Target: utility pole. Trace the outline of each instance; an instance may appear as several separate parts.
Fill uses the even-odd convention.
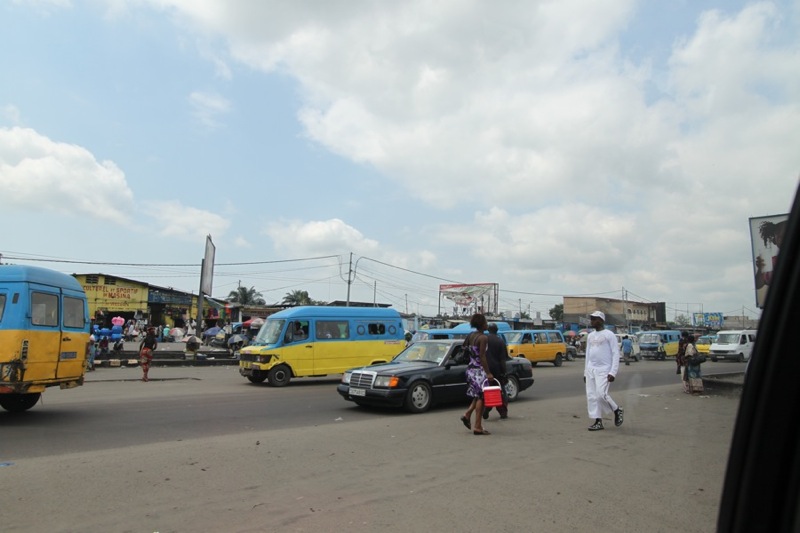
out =
[[[352,257],[353,255],[351,251],[350,256],[348,271],[347,284],[347,294],[346,307],[349,307],[350,303],[350,292],[352,280],[351,278],[352,270]]]

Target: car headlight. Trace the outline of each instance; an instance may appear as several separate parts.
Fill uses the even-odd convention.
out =
[[[341,382],[344,384],[349,384],[351,377],[352,373],[351,371],[347,371],[342,375]]]
[[[255,361],[256,362],[261,364],[265,364],[270,362],[272,355],[270,354],[266,354],[268,355],[260,355],[256,356]]]
[[[377,376],[374,382],[374,388],[394,388],[398,386],[400,381],[398,377],[394,376]]]

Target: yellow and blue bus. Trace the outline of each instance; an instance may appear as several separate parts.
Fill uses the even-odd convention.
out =
[[[316,306],[302,306],[281,311],[269,316],[250,345],[240,351],[240,374],[253,383],[260,383],[266,380],[273,386],[286,386],[292,377],[321,376],[342,373],[349,368],[388,362],[406,346],[402,318],[396,310],[385,308]]]
[[[87,300],[83,289],[76,279],[66,274],[39,267],[12,265],[0,265],[0,407],[13,412],[25,411],[35,405],[46,388],[56,386],[65,389],[83,385],[86,356],[90,333]]]

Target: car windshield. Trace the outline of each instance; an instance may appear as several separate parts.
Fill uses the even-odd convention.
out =
[[[700,337],[696,342],[696,344],[703,344],[703,345],[707,344],[711,344],[711,339],[707,337]]]
[[[404,350],[393,359],[394,362],[428,362],[438,364],[442,362],[446,356],[450,347],[450,343],[435,343],[422,341],[412,344]]]
[[[520,344],[522,340],[523,333],[519,332],[504,332],[503,335],[508,343],[515,344]]]
[[[268,319],[266,323],[260,329],[252,344],[257,345],[268,345],[275,344],[278,342],[282,330],[286,321],[282,319]]]
[[[739,333],[722,333],[724,334],[719,334],[716,343],[719,344],[737,344],[739,340]]]

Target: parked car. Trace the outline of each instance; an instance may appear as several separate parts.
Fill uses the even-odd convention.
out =
[[[337,392],[346,400],[361,405],[403,407],[411,413],[426,412],[432,405],[467,401],[465,372],[467,367],[468,357],[461,339],[420,340],[408,346],[389,362],[347,370],[337,388]],[[508,382],[506,389],[510,402],[516,400],[520,392],[531,387],[534,382],[531,363],[523,358],[508,358],[507,363]]]

